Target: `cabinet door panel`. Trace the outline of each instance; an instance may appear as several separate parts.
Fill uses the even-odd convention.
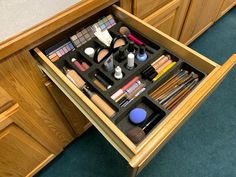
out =
[[[234,6],[236,5],[236,0],[224,0],[224,1],[217,16],[216,20],[217,20],[226,13]]]
[[[67,125],[63,121],[64,117],[61,113],[58,107],[54,101],[51,97],[44,85],[42,75],[39,70],[35,61],[27,50],[22,50],[6,59],[0,61],[0,86],[7,91],[20,106],[19,112],[14,117],[14,121],[16,121],[18,125],[28,132],[31,132],[31,135],[52,152],[58,153],[67,145],[71,142],[74,138],[70,131]]]
[[[91,126],[91,124],[87,119],[82,113],[82,112],[78,110],[75,106],[61,91],[53,82],[49,81],[48,80],[45,84],[45,85],[52,96],[56,102],[67,119],[67,120],[77,136],[81,135],[84,132]]]
[[[161,8],[171,1],[172,0],[144,0],[146,1],[140,0],[142,1],[138,0],[134,0],[133,3],[133,9],[134,15],[138,16],[140,18],[144,18],[151,14],[151,13],[156,12],[154,11]]]
[[[151,15],[144,19],[144,21],[145,21],[163,32],[171,36],[176,39],[178,39],[183,25],[184,19],[186,15],[189,3],[189,0],[173,0],[168,4]]]
[[[206,0],[208,1],[202,0],[192,0],[190,6],[184,25],[180,38],[181,43],[189,44],[191,42],[201,34],[213,24],[215,20],[215,18],[222,4],[223,0]]]
[[[27,134],[21,129],[12,123],[11,125],[1,131],[0,132],[0,176],[24,176],[28,175],[37,167],[51,156],[53,156],[53,154],[52,154]]]

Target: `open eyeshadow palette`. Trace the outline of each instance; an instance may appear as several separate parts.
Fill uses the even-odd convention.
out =
[[[70,36],[44,51],[50,60],[80,89],[107,115],[114,124],[136,144],[137,144],[190,93],[197,84],[205,77],[204,73],[196,69],[183,59],[177,56],[167,49],[149,39],[121,21],[115,20],[111,14],[89,25],[73,32]]]

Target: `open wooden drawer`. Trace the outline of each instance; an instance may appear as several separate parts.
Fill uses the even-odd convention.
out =
[[[43,52],[43,48],[53,42],[53,38],[34,49],[35,56],[39,63],[39,66],[46,74],[62,91],[90,121],[125,159],[127,160],[132,170],[130,174],[131,176],[135,176],[152,158],[160,149],[165,143],[185,121],[191,114],[216,87],[222,80],[234,65],[236,60],[236,55],[234,55],[222,66],[201,55],[151,26],[129,13],[115,5],[111,6],[102,11],[108,13],[111,13],[118,19],[125,22],[128,25],[136,29],[139,33],[144,34],[153,41],[159,44],[184,60],[199,70],[205,73],[205,77],[183,101],[158,124],[145,138],[142,142],[137,145],[134,144],[98,107],[61,72],[47,57]],[[62,32],[62,36],[67,33]]]

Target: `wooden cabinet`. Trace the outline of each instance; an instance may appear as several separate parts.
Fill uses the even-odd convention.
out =
[[[22,50],[7,58],[0,60],[0,87],[7,91],[20,106],[18,113],[14,117],[14,121],[16,122],[28,132],[36,139],[53,153],[57,154],[62,151],[64,147],[70,143],[74,138],[70,125],[65,121],[64,122],[64,117],[55,102],[51,97],[46,88],[43,82],[42,73],[38,68],[35,61],[27,50]]]
[[[23,176],[21,177],[27,176],[31,176],[37,171],[40,166],[51,159],[54,155],[50,153],[47,149],[40,144],[15,124],[12,124],[0,131],[0,176],[17,176],[15,177]]]
[[[21,128],[15,120],[15,116],[19,114],[19,106],[5,90],[0,87],[0,111],[1,109],[0,116],[0,176],[13,176],[17,177],[32,176],[38,171],[46,164],[55,157],[55,154],[41,144],[31,136],[25,130]],[[21,122],[24,120],[22,118]]]
[[[217,20],[232,8],[236,5],[236,0],[180,0],[147,0],[143,1],[133,0],[135,1],[127,0],[121,0],[120,6],[147,22],[158,29],[176,39],[185,44],[189,44],[204,32]]]
[[[216,18],[216,20],[217,20],[230,10],[232,7],[236,5],[236,0],[224,0],[220,9]]]
[[[182,27],[184,22],[185,16],[186,15],[190,0],[174,0],[169,3],[144,19],[144,21],[150,24],[158,29],[163,32],[167,34],[176,39],[178,39],[180,35]]]
[[[147,0],[143,1],[143,0],[142,1],[138,0],[134,0],[133,3],[133,11],[134,15],[142,19],[150,15],[156,11],[160,9],[166,5],[173,0]]]
[[[180,40],[180,42],[187,44],[189,44],[211,26],[215,21],[215,19],[221,6],[223,2],[223,0],[192,0],[191,3],[186,19],[184,23],[183,29],[181,33]]]

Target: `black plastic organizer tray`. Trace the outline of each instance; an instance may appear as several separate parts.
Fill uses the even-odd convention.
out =
[[[139,107],[144,108],[147,112],[148,117],[155,114],[159,115],[158,119],[154,122],[150,129],[146,133],[145,131],[146,135],[165,117],[171,112],[167,110],[162,106],[148,95],[157,88],[172,76],[176,71],[180,69],[184,69],[189,71],[193,71],[199,75],[199,79],[201,80],[207,75],[192,66],[187,62],[177,56],[167,49],[164,48],[159,44],[152,42],[152,40],[145,37],[146,36],[137,32],[131,27],[122,22],[115,21],[118,23],[109,30],[112,37],[119,35],[119,28],[122,26],[126,26],[130,29],[133,34],[147,45],[153,49],[151,50],[146,50],[148,57],[147,61],[142,62],[135,59],[135,68],[131,71],[126,68],[126,60],[120,62],[117,57],[119,51],[114,51],[113,55],[114,57],[114,66],[121,66],[124,76],[121,80],[116,80],[113,76],[114,70],[109,72],[104,69],[103,66],[104,61],[98,63],[84,53],[84,49],[88,47],[92,47],[96,49],[100,47],[105,47],[104,44],[94,37],[88,42],[73,51],[69,52],[54,63],[61,71],[64,66],[74,69],[86,82],[89,87],[103,98],[116,112],[114,116],[110,118],[119,128],[122,132],[126,133],[133,128],[139,126],[144,126],[142,125],[136,125],[130,122],[128,116],[129,112],[134,108]],[[112,94],[131,80],[136,76],[140,76],[142,83],[146,83],[146,90],[143,92],[125,107],[122,107],[116,102],[110,98]],[[149,65],[157,59],[164,54],[169,54],[173,60],[177,63],[161,77],[156,81],[152,82],[142,77],[141,73],[147,65]],[[95,85],[93,81],[95,73],[99,73],[107,79],[112,87],[105,91],[102,90]],[[83,72],[78,69],[71,61],[72,58],[74,58],[86,61],[90,67],[89,69]],[[138,47],[135,43],[136,52]]]

